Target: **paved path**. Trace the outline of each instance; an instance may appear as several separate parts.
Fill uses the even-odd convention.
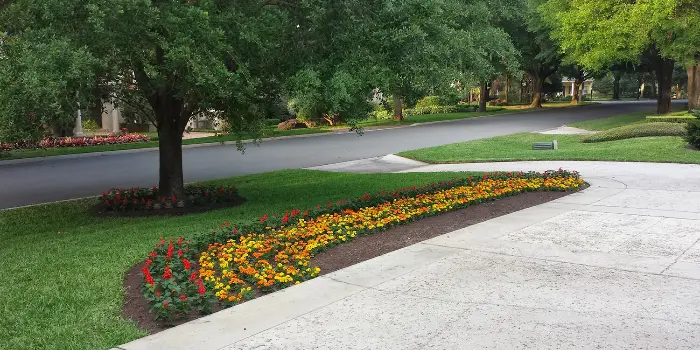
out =
[[[243,155],[232,145],[189,148],[184,149],[184,160],[185,180],[190,182],[283,169],[308,167],[379,156],[402,151],[519,132],[549,129],[573,122],[638,111],[654,111],[654,102],[591,105],[574,108],[566,108],[462,120],[446,123],[373,131],[369,131],[361,138],[353,134],[325,135],[264,142],[260,147],[250,146]],[[112,187],[152,186],[158,183],[158,153],[153,151],[135,153],[112,152],[99,156],[65,159],[48,159],[38,162],[19,164],[0,164],[0,209],[74,198],[97,195]]]
[[[120,347],[127,350],[158,349],[476,349],[488,348],[511,349],[700,349],[700,165],[587,162],[521,162],[513,163],[420,166],[408,171],[516,170],[578,169],[592,186],[582,192],[443,235],[324,276]]]

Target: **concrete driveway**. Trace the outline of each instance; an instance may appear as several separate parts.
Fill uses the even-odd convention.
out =
[[[577,169],[592,186],[583,192],[440,236],[347,268],[172,329],[123,345],[119,349],[397,349],[700,349],[700,165],[585,162],[520,162],[512,163],[419,166],[408,171],[520,170]]]

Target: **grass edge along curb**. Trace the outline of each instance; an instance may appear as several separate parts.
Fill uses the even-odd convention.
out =
[[[251,298],[258,293],[269,293],[314,278],[321,271],[309,265],[309,260],[317,253],[338,244],[352,240],[355,236],[379,232],[395,226],[471,205],[532,191],[563,191],[579,189],[584,183],[577,172],[560,170],[541,173],[498,172],[475,179],[471,177],[435,183],[388,192],[383,191],[372,196],[368,194],[355,199],[332,202],[305,210],[293,209],[282,214],[265,215],[257,221],[241,227],[232,227],[226,222],[208,233],[197,235],[192,240],[162,238],[149,255],[142,269],[144,281],[142,291],[155,318],[168,322],[186,317],[195,311],[205,314],[212,312],[214,305],[229,307]]]

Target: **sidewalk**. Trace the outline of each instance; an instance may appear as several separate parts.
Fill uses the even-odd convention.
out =
[[[506,163],[449,165],[419,165],[403,171],[542,170],[562,167],[579,170],[592,187],[579,193],[440,236],[347,268],[166,331],[120,346],[122,350],[151,349],[474,349],[489,348],[576,349],[613,348],[692,349],[700,346],[700,165],[587,162],[518,162]]]

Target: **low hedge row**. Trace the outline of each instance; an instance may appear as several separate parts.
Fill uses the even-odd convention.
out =
[[[633,138],[656,136],[682,136],[686,135],[686,129],[683,124],[670,122],[656,122],[652,123],[640,123],[627,125],[611,129],[584,137],[581,141],[585,143],[591,143],[611,141]]]
[[[653,122],[676,123],[687,123],[696,119],[693,115],[687,114],[682,114],[678,115],[654,116],[648,116],[644,119],[648,122]]]

